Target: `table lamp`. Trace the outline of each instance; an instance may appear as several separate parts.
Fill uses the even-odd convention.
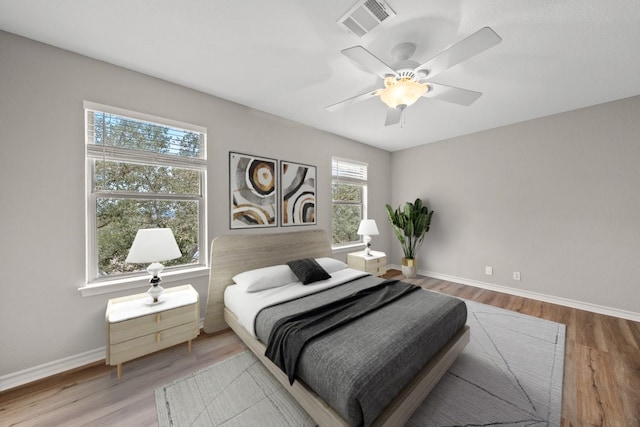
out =
[[[370,247],[371,245],[372,235],[380,235],[374,219],[363,219],[360,223],[357,234],[363,236],[363,241],[366,245],[364,252],[365,256],[369,256],[371,251]]]
[[[160,285],[161,279],[159,275],[165,267],[160,262],[178,258],[182,255],[176,241],[171,228],[150,228],[138,230],[125,262],[130,263],[151,263],[146,269],[152,276],[149,282],[151,286],[147,292],[152,298],[152,303],[156,303],[163,302],[159,299],[164,289]]]

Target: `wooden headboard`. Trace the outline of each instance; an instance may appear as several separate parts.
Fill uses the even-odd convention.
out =
[[[225,288],[233,282],[232,277],[241,272],[262,267],[283,264],[294,259],[327,257],[331,257],[331,248],[326,232],[320,229],[303,231],[269,234],[224,235],[214,238],[211,245],[211,256],[208,297],[204,323],[204,332],[211,333],[224,329],[228,327],[223,316],[224,304],[223,297]]]

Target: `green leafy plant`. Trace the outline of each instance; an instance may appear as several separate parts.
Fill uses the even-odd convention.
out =
[[[431,219],[434,211],[429,211],[428,207],[423,204],[421,199],[417,198],[414,203],[408,202],[400,206],[395,210],[388,204],[386,205],[389,221],[401,245],[405,259],[415,259],[417,253],[423,242],[426,233],[429,231]]]

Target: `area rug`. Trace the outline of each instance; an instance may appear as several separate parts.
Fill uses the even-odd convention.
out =
[[[471,340],[456,361],[407,423],[408,427],[443,426],[560,426],[565,340],[565,325],[470,301],[466,301],[468,309],[468,324],[471,328]],[[159,426],[291,426],[302,427],[316,425],[250,352],[246,351],[160,388],[155,391]]]

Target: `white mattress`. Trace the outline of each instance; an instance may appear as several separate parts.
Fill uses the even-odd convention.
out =
[[[293,282],[286,285],[257,292],[246,292],[242,290],[236,285],[231,285],[226,288],[224,294],[224,303],[227,308],[235,314],[239,322],[252,336],[256,337],[254,324],[256,316],[263,308],[308,295],[333,287],[337,286],[346,282],[369,274],[361,271],[350,268],[331,273],[332,278],[306,285],[304,285],[300,282]]]

